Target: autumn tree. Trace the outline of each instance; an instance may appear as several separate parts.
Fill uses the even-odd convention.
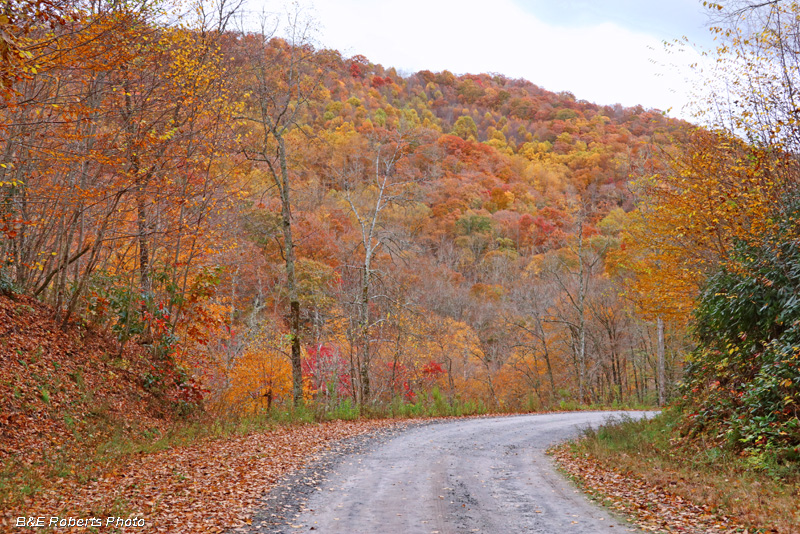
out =
[[[250,34],[242,32],[240,39],[247,63],[244,67],[244,90],[247,96],[247,111],[241,118],[248,124],[250,131],[242,143],[241,149],[246,158],[267,172],[271,185],[277,193],[280,203],[282,233],[281,252],[285,268],[288,303],[288,322],[291,338],[291,356],[294,400],[296,404],[302,403],[301,319],[294,223],[293,181],[290,157],[290,135],[301,135],[304,126],[300,119],[307,105],[319,88],[318,84],[324,71],[311,44],[313,25],[297,7],[294,12],[288,14],[286,39],[275,37],[276,28],[269,28],[267,19],[262,19],[260,33]]]
[[[540,358],[544,361],[547,384],[549,385],[549,395],[552,400],[556,397],[557,392],[554,374],[554,359],[551,346],[552,340],[547,327],[555,297],[553,285],[537,280],[535,274],[529,272],[512,286],[513,290],[512,297],[516,301],[515,314],[506,319],[512,332],[516,330],[520,344],[533,359],[533,368],[531,372],[539,374],[539,364]]]
[[[58,38],[43,36],[41,68],[48,76],[35,76],[19,86],[20,102],[8,108],[4,117],[12,134],[5,147],[11,161],[3,169],[5,201],[2,217],[10,241],[3,244],[15,284],[23,290],[48,297],[67,319],[96,280],[92,278],[97,270],[133,272],[128,263],[137,252],[138,294],[151,301],[153,264],[195,266],[199,250],[196,231],[203,233],[219,189],[218,154],[225,130],[227,107],[217,38],[223,29],[195,26],[189,21],[156,28],[154,6],[98,5],[72,16],[67,24],[60,26]],[[186,291],[190,269],[172,269],[170,283]],[[135,248],[114,247],[129,240],[135,235]],[[135,213],[136,229],[132,231],[130,214]],[[126,251],[113,257],[112,251]]]
[[[790,325],[796,322],[794,300],[783,295],[794,294],[794,250],[797,240],[796,205],[798,176],[796,157],[798,134],[796,115],[798,4],[775,2],[737,2],[709,3],[718,24],[712,30],[718,37],[715,79],[708,82],[707,112],[699,116],[714,129],[694,131],[684,146],[665,155],[664,169],[649,180],[640,181],[646,193],[640,206],[641,222],[631,230],[650,250],[630,264],[639,272],[638,282],[652,307],[687,317],[691,309],[697,347],[689,356],[683,388],[683,404],[694,413],[685,422],[695,432],[707,431],[726,437],[729,447],[746,447],[753,452],[797,446],[797,434],[792,415],[796,401],[794,361],[798,354],[788,344],[795,335]]]
[[[372,331],[384,318],[373,316],[372,310],[377,271],[375,264],[378,255],[385,252],[391,255],[397,254],[402,243],[397,232],[390,227],[392,209],[402,209],[403,204],[411,200],[412,186],[422,178],[410,162],[410,155],[420,143],[421,133],[403,126],[395,131],[379,129],[366,132],[352,153],[332,169],[343,199],[355,220],[358,234],[358,248],[362,259],[357,268],[359,272],[356,296],[351,304],[357,315],[358,375],[360,403],[365,404],[370,400],[371,390],[370,382]]]
[[[33,1],[29,0],[4,0],[0,5],[0,96],[6,103],[14,97],[14,85],[22,80],[29,79],[37,74],[41,65],[38,60],[42,50],[47,48],[46,41],[58,38],[58,33],[53,34],[46,40],[42,40],[42,33],[48,30],[54,30],[65,23],[65,17],[71,15],[75,6],[64,0]]]
[[[466,140],[471,140],[475,141],[477,137],[477,127],[472,116],[464,115],[458,118],[455,122],[451,133]]]
[[[549,255],[544,268],[547,277],[557,284],[563,296],[563,305],[557,314],[558,321],[569,329],[579,397],[583,401],[588,400],[589,390],[588,362],[587,345],[589,308],[588,304],[590,287],[594,279],[601,271],[603,255],[608,245],[605,239],[592,239],[584,207],[576,217],[575,234],[566,247]]]

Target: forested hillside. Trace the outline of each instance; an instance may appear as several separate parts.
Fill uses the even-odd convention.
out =
[[[446,401],[473,408],[539,409],[565,403],[655,402],[659,381],[666,396],[680,373],[677,350],[684,344],[681,323],[626,292],[633,262],[622,235],[636,218],[633,178],[658,171],[675,143],[687,136],[687,125],[649,109],[597,105],[500,75],[419,72],[405,77],[361,57],[312,47],[301,18],[292,19],[290,36],[238,33],[225,26],[228,13],[204,11],[163,24],[163,6],[109,3],[80,6],[36,4],[35,17],[1,20],[17,39],[4,41],[12,59],[3,72],[0,233],[0,290],[34,296],[51,306],[58,320],[109,333],[121,348],[132,343],[146,346],[155,365],[143,383],[180,402],[240,412],[291,403],[293,396],[326,410],[345,402],[366,407]],[[659,379],[656,318],[667,320],[665,368]]]

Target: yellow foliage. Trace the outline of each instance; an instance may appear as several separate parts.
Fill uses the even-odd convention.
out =
[[[236,360],[228,377],[229,384],[221,400],[223,405],[244,413],[253,413],[269,409],[275,401],[291,400],[292,392],[292,374],[289,356],[289,341],[285,335],[277,332],[261,332],[250,341],[244,351]]]
[[[638,181],[646,196],[623,238],[623,248],[614,259],[626,265],[635,275],[629,284],[630,294],[646,314],[684,320],[688,318],[705,274],[726,262],[732,245],[737,241],[757,243],[773,224],[767,215],[782,193],[776,173],[779,163],[774,155],[747,145],[727,133],[696,130],[682,150],[670,163],[669,171]]]

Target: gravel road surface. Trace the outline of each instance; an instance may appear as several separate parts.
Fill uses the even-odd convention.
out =
[[[599,425],[609,418],[627,415],[633,418],[655,415],[642,412],[580,412],[453,420],[418,426],[371,440],[349,443],[344,451],[296,474],[279,489],[270,493],[270,502],[255,517],[250,532],[293,533],[313,531],[325,534],[512,534],[516,533],[589,534],[639,531],[590,501],[555,470],[545,451],[550,445],[577,436],[582,427]]]

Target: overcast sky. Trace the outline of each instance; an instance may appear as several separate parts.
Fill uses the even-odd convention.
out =
[[[425,69],[433,71],[449,70],[457,74],[488,72],[500,73],[513,78],[524,78],[550,91],[570,91],[578,98],[602,104],[642,105],[647,108],[670,109],[669,115],[688,117],[682,110],[693,82],[687,66],[698,59],[695,52],[666,51],[663,43],[684,36],[706,47],[711,45],[706,27],[706,16],[700,0],[300,0],[319,24],[318,45],[338,49],[346,56],[362,54],[371,61],[407,74]],[[257,10],[259,0],[250,0],[250,5]],[[276,4],[270,0],[265,9],[273,10]]]

